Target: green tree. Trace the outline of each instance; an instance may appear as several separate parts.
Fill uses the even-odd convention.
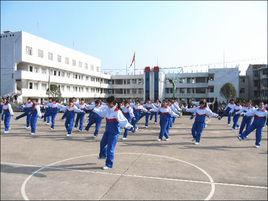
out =
[[[235,98],[237,93],[236,94],[236,90],[234,86],[230,83],[226,83],[221,87],[220,91],[220,95],[226,99],[228,102],[231,98]]]
[[[61,94],[60,87],[54,84],[51,84],[49,88],[49,90],[48,88],[46,94],[49,96],[60,99],[61,98]]]

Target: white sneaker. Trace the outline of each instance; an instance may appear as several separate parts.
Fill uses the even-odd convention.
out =
[[[5,131],[2,133],[7,134],[9,133],[9,131]]]
[[[155,126],[156,125],[159,123],[155,122]]]
[[[78,132],[83,132],[83,131],[79,129]]]
[[[158,138],[157,141],[160,141],[158,142],[162,141],[162,140]]]
[[[30,130],[30,127],[25,126],[26,131],[27,130]]]
[[[94,135],[93,134],[93,138],[96,139],[98,137]]]
[[[105,170],[111,169],[111,168],[107,166],[103,166],[102,169]]]
[[[67,137],[72,137],[72,134],[66,134]]]
[[[228,124],[229,127],[231,124]]]
[[[195,145],[199,145],[199,142],[194,142]]]
[[[33,136],[37,134],[35,133],[31,133],[32,136],[33,134]]]
[[[169,141],[171,139],[169,138],[165,138],[165,141]]]
[[[122,140],[127,140],[127,138],[123,137]]]
[[[54,130],[54,128],[49,128],[52,130]]]
[[[46,122],[46,125],[50,125],[51,124]]]
[[[260,145],[255,145],[255,148],[260,148]]]
[[[136,130],[137,131],[140,129],[137,127]]]
[[[148,126],[145,126],[145,128],[148,128]]]

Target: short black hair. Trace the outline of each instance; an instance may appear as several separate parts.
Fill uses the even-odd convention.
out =
[[[81,98],[80,101],[85,101],[85,99],[83,98]]]
[[[115,103],[115,97],[113,96],[111,96],[106,99],[107,103]]]

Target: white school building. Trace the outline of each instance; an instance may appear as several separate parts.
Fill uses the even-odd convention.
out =
[[[173,93],[172,85],[167,80],[168,78],[177,79],[176,88],[176,97],[180,99],[186,100],[190,99],[195,100],[202,98],[224,100],[220,95],[219,91],[222,85],[228,82],[232,83],[239,94],[239,72],[238,68],[215,68],[203,73],[189,73],[165,74],[159,66],[151,67],[144,67],[144,74],[134,75],[115,75],[103,73],[101,69],[101,60],[95,57],[61,45],[23,31],[17,32],[4,32],[1,36],[1,96],[12,94],[17,94],[18,103],[24,101],[29,97],[34,97],[42,100],[48,98],[47,91],[49,84],[53,84],[60,87],[61,95],[65,102],[68,98],[75,97],[88,99],[99,98],[104,98],[113,95],[118,98],[122,98],[157,99],[171,98]]]

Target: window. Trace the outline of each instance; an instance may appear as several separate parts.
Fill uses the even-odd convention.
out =
[[[74,91],[77,92],[78,88],[79,87],[73,87]]]
[[[49,60],[53,60],[53,54],[50,52],[48,52],[48,58]]]
[[[36,73],[40,72],[39,71],[38,67],[34,67],[34,72]]]
[[[137,80],[136,79],[132,79],[132,84],[136,84],[137,82]]]
[[[47,70],[43,68],[42,68],[41,72],[42,70],[42,74],[46,74],[47,72]]]
[[[95,92],[95,88],[91,88],[91,92]]]
[[[254,77],[258,77],[259,75],[258,71],[254,71]]]
[[[138,79],[138,84],[142,84],[142,79]]]
[[[72,60],[72,65],[75,66],[76,66],[76,60]]]
[[[254,82],[254,87],[259,87],[259,82],[260,81],[256,80]]]
[[[187,93],[189,94],[193,93],[193,89],[191,88],[187,88]]]
[[[64,91],[65,89],[65,85],[61,85],[60,88],[61,91]]]
[[[61,56],[59,54],[57,57],[58,62],[61,62]]]
[[[90,65],[90,70],[94,71],[94,65]]]
[[[38,57],[39,57],[43,58],[43,50],[38,49]]]
[[[265,78],[261,80],[261,82],[264,87],[268,87],[268,78]]]
[[[137,89],[132,89],[132,94],[136,94],[137,93]]]
[[[33,66],[29,66],[29,71],[32,72],[33,72]]]
[[[59,72],[58,70],[58,76],[62,75],[61,74],[60,70]]]
[[[83,62],[79,61],[79,67],[82,67],[82,63]]]
[[[65,57],[65,64],[69,65],[69,58],[67,57]]]
[[[53,72],[54,77],[55,76],[57,75],[57,71],[55,69]]]
[[[95,82],[95,78],[93,77],[91,77],[91,81],[94,82]]]
[[[206,83],[207,81],[207,77],[196,77],[196,83]]]
[[[208,86],[208,91],[209,93],[213,93],[214,91],[214,86]]]
[[[67,86],[67,91],[70,91],[70,86]]]
[[[206,88],[196,88],[196,93],[206,93]]]
[[[141,88],[138,89],[138,94],[142,94],[143,93],[143,89]]]
[[[70,73],[67,73],[67,77],[70,78]]]
[[[33,89],[33,83],[31,82],[29,82],[29,89]]]
[[[195,83],[195,79],[193,78],[187,78],[187,83]]]
[[[209,74],[208,80],[210,81],[214,81],[214,74]]]
[[[65,72],[62,72],[61,75],[63,77],[65,77]]]
[[[245,93],[245,88],[241,88],[240,91],[240,93]]]
[[[31,55],[32,55],[33,51],[32,53],[32,47],[28,46],[26,46],[26,54]]]
[[[98,73],[100,69],[101,68],[97,66],[96,69]]]
[[[42,90],[47,90],[47,84],[43,83],[42,84],[41,86]]]
[[[37,90],[38,90],[38,83],[34,83],[34,89]]]
[[[89,79],[88,75],[87,77],[86,75],[86,81],[90,80]]]
[[[179,92],[183,94],[186,93],[186,89],[185,88],[181,88],[180,87]],[[172,88],[171,87],[171,89],[172,89]],[[172,92],[171,91],[171,93],[172,93]]]
[[[88,69],[88,64],[86,62],[84,66],[85,66],[85,69]]]
[[[268,75],[268,69],[267,68],[263,70],[263,75]]]

